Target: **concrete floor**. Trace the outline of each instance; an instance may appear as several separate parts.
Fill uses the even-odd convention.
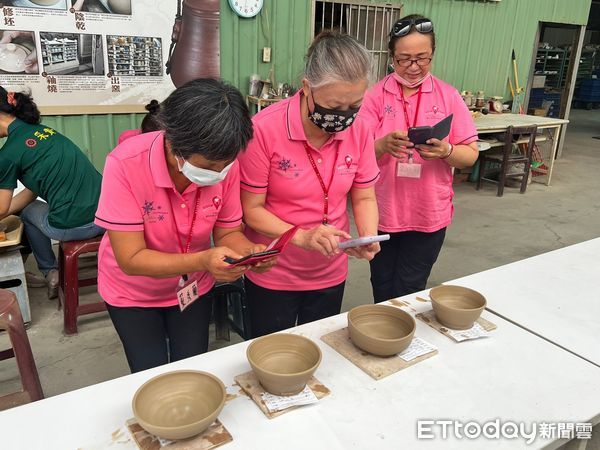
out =
[[[430,277],[429,285],[433,286],[443,282],[600,236],[600,177],[597,172],[600,165],[600,141],[591,138],[600,134],[600,111],[573,110],[562,158],[556,162],[551,187],[536,183],[528,186],[526,194],[520,195],[517,189],[507,188],[502,199],[495,196],[495,186],[487,184],[482,191],[475,191],[474,185],[466,182],[455,186],[455,221],[448,231],[443,249]],[[33,321],[28,332],[44,391],[46,396],[51,396],[128,374],[129,370],[117,335],[106,313],[95,314],[79,320],[79,335],[67,337],[62,334],[62,311],[57,311],[55,302],[48,301],[45,288],[29,289]],[[344,312],[356,305],[372,302],[368,263],[352,259],[343,307]],[[19,382],[14,360],[0,362],[0,394],[18,389]],[[82,301],[99,299],[91,287]],[[229,343],[212,339],[210,349],[218,348]],[[6,335],[0,335],[0,349],[7,346]],[[232,332],[232,343],[239,342],[239,337]],[[531,280],[542,285],[545,280]],[[32,261],[28,261],[29,269],[33,269]]]

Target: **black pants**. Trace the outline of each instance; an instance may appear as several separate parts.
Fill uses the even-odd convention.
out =
[[[390,233],[390,240],[381,242],[381,250],[370,263],[371,273],[371,281],[374,299],[376,303],[424,290],[433,265],[436,261],[444,241],[446,228],[434,232],[430,233],[411,231],[394,233]]]
[[[245,282],[246,298],[250,319],[252,337],[257,337],[279,331],[299,325],[335,315],[340,313],[344,290],[345,282],[329,288],[307,291],[283,291],[267,289],[254,284],[246,277]]]
[[[207,351],[208,345],[208,330],[212,309],[212,295],[203,295],[181,313],[179,306],[165,307],[117,307],[106,304],[109,314],[123,345],[130,369],[133,373],[203,353]]]

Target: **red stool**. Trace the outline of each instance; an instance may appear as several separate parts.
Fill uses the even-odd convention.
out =
[[[59,247],[59,285],[58,289],[59,301],[59,310],[62,304],[64,308],[64,332],[68,335],[77,333],[77,317],[88,314],[104,311],[106,308],[105,303],[101,301],[83,305],[79,305],[79,288],[87,286],[97,285],[97,277],[80,279],[78,274],[79,266],[78,257],[84,254],[97,252],[103,235],[85,240],[77,241],[61,241]]]
[[[22,384],[23,390],[0,397],[0,411],[23,404],[39,400],[44,397],[37,370],[26,331],[24,327],[22,316],[15,294],[9,290],[0,289],[0,330],[6,330],[10,339],[12,348],[6,350],[0,351],[0,361],[15,357]]]

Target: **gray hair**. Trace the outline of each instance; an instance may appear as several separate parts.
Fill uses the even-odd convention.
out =
[[[371,81],[371,70],[373,63],[372,56],[364,46],[351,36],[332,31],[323,31],[312,42],[307,52],[304,76],[312,87],[317,88],[338,81],[356,82],[364,80]]]

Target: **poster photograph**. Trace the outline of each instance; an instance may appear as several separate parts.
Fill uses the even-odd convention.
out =
[[[67,10],[67,2],[70,0],[1,0],[0,5],[3,7],[34,8],[49,9]]]
[[[0,0],[0,85],[14,91],[29,91],[43,114],[92,114],[145,112],[144,106],[153,99],[161,101],[175,88],[165,66],[171,41],[172,24],[176,15],[177,2],[148,0]]]
[[[0,74],[39,74],[36,40],[34,31],[12,30],[0,30]]]

